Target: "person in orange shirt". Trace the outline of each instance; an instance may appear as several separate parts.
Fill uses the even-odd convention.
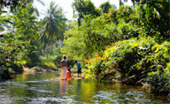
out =
[[[69,68],[67,72],[66,79],[67,79],[71,78],[71,70]]]

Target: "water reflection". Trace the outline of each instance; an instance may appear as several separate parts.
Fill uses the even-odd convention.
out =
[[[52,80],[48,80],[49,78],[57,76],[56,75],[56,73],[44,73],[42,74],[37,74],[25,75],[27,74],[18,75],[16,79],[8,82],[0,83],[0,104],[47,104],[66,103],[73,104],[71,103],[82,104],[96,103],[99,104],[107,103],[114,104],[142,104],[146,103],[151,104],[155,103],[156,104],[169,103],[166,97],[166,99],[158,98],[157,97],[146,94],[145,92],[141,90],[141,86],[132,86],[122,85],[119,83],[102,83],[92,80],[79,79],[71,80],[58,80],[56,81]]]
[[[69,87],[70,83],[71,85],[71,80],[59,80],[60,84],[60,95],[59,93],[60,97],[61,97],[65,96],[68,91]]]

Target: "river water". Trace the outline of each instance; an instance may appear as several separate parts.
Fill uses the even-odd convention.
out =
[[[141,90],[141,86],[132,86],[122,85],[119,83],[113,83],[105,82],[99,83],[98,81],[82,79],[66,80],[58,81],[54,81],[48,80],[49,78],[59,76],[57,73],[36,73],[34,74],[18,74],[15,79],[5,82],[0,82],[0,104],[166,104],[170,103],[166,98],[167,97],[161,97],[157,96],[149,95],[145,92]]]

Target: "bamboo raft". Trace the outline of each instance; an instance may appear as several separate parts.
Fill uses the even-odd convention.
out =
[[[85,79],[82,77],[75,77],[62,79],[59,77],[55,77],[48,79],[51,80],[68,80],[81,79]]]

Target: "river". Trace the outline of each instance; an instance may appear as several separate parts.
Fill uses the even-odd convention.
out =
[[[54,81],[48,80],[49,78],[59,76],[57,73],[35,73],[33,74],[18,74],[15,79],[8,81],[4,82],[0,82],[0,104],[107,104],[160,104],[168,104],[168,99],[167,101],[166,97],[162,97],[150,95],[145,92],[141,90],[141,86],[137,86],[121,85],[120,83],[116,83],[104,82],[100,83],[97,81],[84,79],[66,80],[58,81]]]

